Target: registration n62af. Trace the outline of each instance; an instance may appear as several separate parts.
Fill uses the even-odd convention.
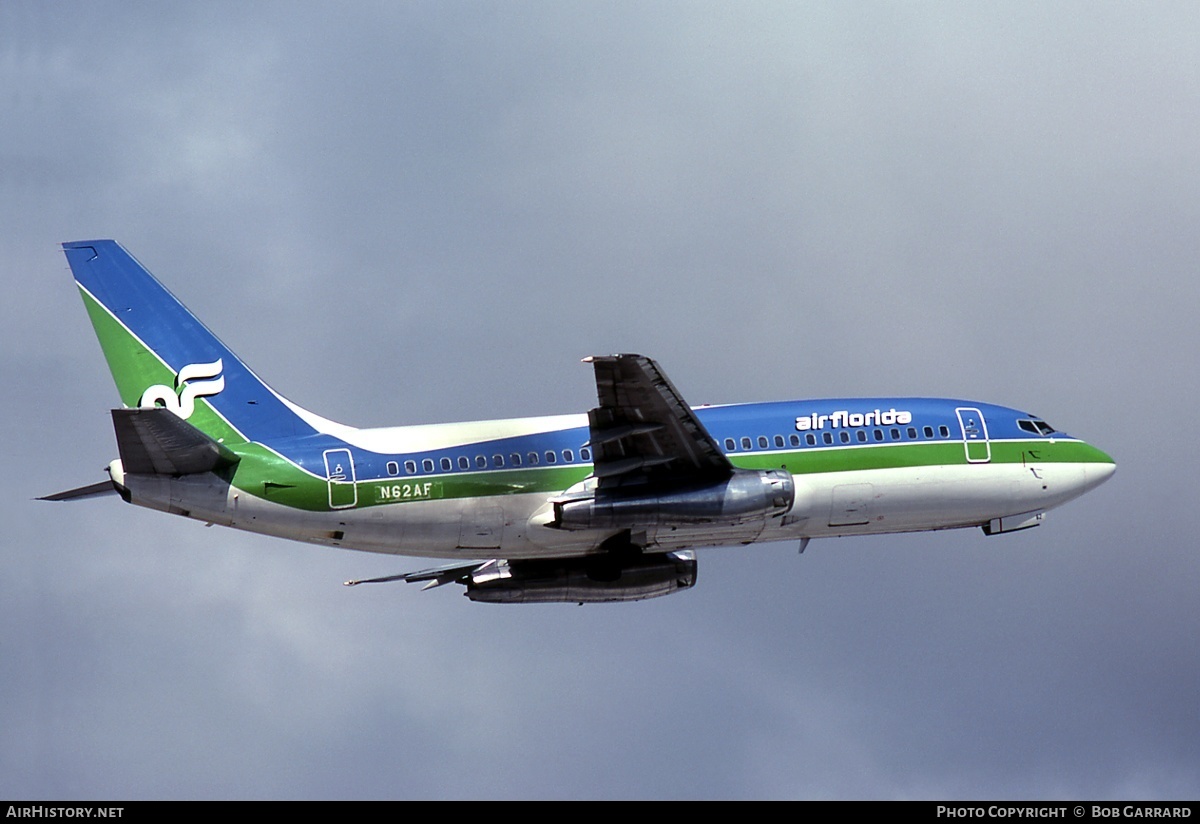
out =
[[[442,483],[433,481],[423,481],[421,482],[407,482],[376,486],[376,503],[434,499],[442,497]]]

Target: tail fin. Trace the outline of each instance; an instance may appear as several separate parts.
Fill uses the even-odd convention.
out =
[[[243,363],[135,259],[112,239],[63,243],[63,247],[123,402],[129,408],[165,407],[219,443],[233,444],[315,433],[313,422],[320,420],[276,394]]]

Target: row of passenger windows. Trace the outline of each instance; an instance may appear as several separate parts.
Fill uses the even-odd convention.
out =
[[[499,469],[508,467],[537,466],[543,463],[549,465],[561,463],[576,463],[576,454],[571,448],[559,451],[547,450],[540,454],[532,451],[525,453],[493,454],[489,460],[487,456],[477,454],[473,460],[464,454],[457,457],[457,470],[466,471],[472,469],[472,462],[476,470]],[[919,434],[928,440],[935,438],[935,428],[927,425],[920,429],[910,426],[905,429],[893,428],[887,430],[876,428],[869,435],[866,429],[855,429],[853,439],[849,430],[838,430],[836,441],[843,444],[858,443],[909,440],[919,440]],[[773,441],[774,448],[801,447],[801,436],[793,432],[786,440],[783,435],[776,435],[771,439],[764,435],[757,436],[757,448],[770,449]],[[442,472],[454,471],[455,461],[448,457],[442,457],[436,462],[431,458],[421,459],[420,473],[433,473],[438,466]],[[418,462],[410,459],[403,462],[404,475],[418,475]],[[756,442],[749,437],[741,437],[740,451],[753,451]],[[386,466],[388,475],[397,476],[401,474],[400,462],[389,461]],[[832,431],[821,432],[820,442],[825,445],[835,445],[835,436]],[[727,452],[739,451],[739,442],[733,438],[726,438],[724,444]],[[809,446],[818,446],[817,433],[807,432],[802,443]],[[590,449],[582,446],[578,453],[578,462],[591,462]],[[947,426],[941,425],[936,428],[936,438],[948,439],[951,433]]]
[[[836,438],[834,432],[828,431],[820,433],[820,442],[825,445],[834,445],[835,441],[844,444],[849,444],[855,441],[859,443],[906,440],[919,440],[919,433],[925,439],[948,439],[951,435],[950,430],[945,424],[935,428],[931,426],[925,426],[919,430],[915,427],[883,429],[877,428],[868,433],[867,429],[856,429],[852,438],[851,431],[844,429],[838,430]],[[801,436],[795,433],[788,435],[786,443],[783,435],[774,435],[773,440],[774,448],[785,448],[785,444],[794,447],[801,446]],[[809,432],[804,435],[804,444],[808,446],[818,446],[818,433]],[[754,449],[754,441],[749,437],[741,437],[740,442],[740,451],[750,451]],[[732,438],[726,438],[724,444],[727,452],[734,452],[739,450],[739,442]],[[757,438],[757,449],[770,449],[772,441],[760,434]]]
[[[477,470],[498,469],[507,467],[536,466],[543,462],[547,465],[561,463],[576,463],[575,451],[568,449],[564,449],[559,452],[548,450],[540,454],[532,451],[523,455],[515,452],[508,455],[494,454],[489,460],[487,456],[477,455],[472,459],[464,455],[457,457],[457,469],[464,471],[472,469],[472,462]],[[448,457],[441,457],[437,463],[431,458],[421,459],[419,470],[423,473],[433,473],[438,466],[442,472],[454,471],[455,461]],[[418,464],[416,460],[407,460],[403,462],[404,474],[411,475],[418,474]],[[386,466],[387,473],[392,476],[401,475],[400,464],[396,461],[389,461]],[[578,451],[578,462],[589,462],[591,459],[590,448],[584,447]]]

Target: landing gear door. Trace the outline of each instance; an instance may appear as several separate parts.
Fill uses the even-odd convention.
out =
[[[329,496],[329,504],[332,509],[346,508],[355,506],[357,502],[357,491],[354,465],[350,451],[346,449],[333,449],[324,451],[324,459],[327,473]]]
[[[969,463],[986,463],[990,461],[990,445],[988,437],[986,422],[980,409],[974,408],[957,408],[956,413],[959,421],[964,443],[966,458]]]

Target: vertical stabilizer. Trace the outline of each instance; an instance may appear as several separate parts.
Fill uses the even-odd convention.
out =
[[[166,408],[217,441],[230,444],[315,433],[310,417],[269,388],[132,256],[114,240],[64,242],[63,247],[123,402],[127,408]]]

